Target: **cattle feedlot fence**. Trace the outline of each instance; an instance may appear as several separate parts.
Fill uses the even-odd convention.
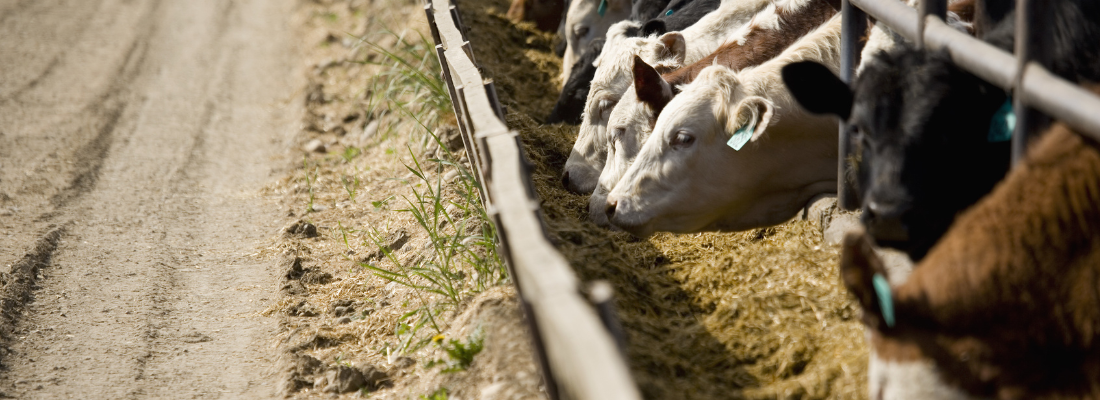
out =
[[[530,175],[530,165],[524,157],[517,133],[508,129],[504,122],[504,110],[499,103],[493,84],[480,75],[457,8],[447,0],[426,0],[425,9],[438,56],[473,172],[481,184],[483,201],[499,233],[501,254],[519,293],[549,396],[553,399],[565,398],[583,400],[640,400],[640,395],[631,377],[613,332],[617,331],[617,323],[611,310],[611,299],[605,283],[592,285],[588,296],[582,295],[582,287],[566,260],[547,239],[538,213],[539,204]]]
[[[916,10],[897,0],[842,0],[842,27],[841,78],[850,84],[859,63],[869,15],[907,39],[929,50],[946,49],[955,64],[983,79],[1012,93],[1017,123],[1013,134],[1012,157],[1014,163],[1023,156],[1029,138],[1036,134],[1036,120],[1043,117],[1041,112],[1065,123],[1096,140],[1100,140],[1100,98],[1074,84],[1052,74],[1043,66],[1049,61],[1041,59],[1037,50],[1041,39],[1051,31],[1049,20],[1049,0],[1017,0],[1016,11],[1015,56],[950,27],[944,22],[947,8],[947,0],[921,0]],[[850,210],[859,208],[858,196],[845,177],[851,176],[847,160],[851,155],[851,141],[841,126],[839,142],[839,161],[838,200],[842,208]]]

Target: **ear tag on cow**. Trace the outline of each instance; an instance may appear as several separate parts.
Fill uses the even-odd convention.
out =
[[[878,298],[883,317],[888,327],[895,327],[895,317],[890,284],[884,276],[880,273],[876,273],[873,277],[872,281],[876,294]]]
[[[755,125],[753,122],[738,129],[732,136],[727,143],[728,146],[738,151],[751,139]]]
[[[674,11],[675,10],[670,9],[664,13],[664,16],[669,16],[673,15]]]
[[[1016,123],[1016,117],[1013,108],[1011,96],[996,112],[992,118],[989,131],[987,137],[987,141],[991,143],[998,142],[1003,142],[1011,140]]]
[[[606,14],[607,8],[608,7],[607,0],[601,0],[601,1],[598,7],[598,14],[601,18],[602,17]]]

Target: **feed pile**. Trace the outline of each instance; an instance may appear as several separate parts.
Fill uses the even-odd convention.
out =
[[[586,221],[587,196],[568,193],[560,184],[561,171],[576,135],[576,127],[539,125],[538,121],[552,108],[560,82],[555,81],[561,61],[551,53],[552,35],[536,31],[530,24],[514,24],[504,16],[509,4],[503,0],[465,0],[458,3],[475,53],[485,75],[495,80],[498,94],[508,111],[507,124],[520,133],[527,157],[534,164],[533,175],[550,237],[584,281],[607,280],[615,287],[619,316],[626,331],[627,355],[634,377],[647,399],[775,398],[866,398],[867,352],[858,307],[843,288],[837,273],[838,250],[823,243],[820,227],[815,222],[798,220],[775,227],[735,233],[659,234],[645,240],[600,228]]]

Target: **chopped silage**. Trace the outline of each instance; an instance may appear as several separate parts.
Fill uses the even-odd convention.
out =
[[[569,194],[560,184],[561,171],[577,133],[574,126],[545,126],[537,123],[552,107],[557,95],[560,60],[551,53],[551,36],[525,24],[512,24],[505,16],[507,0],[466,0],[458,3],[478,62],[494,81],[503,104],[508,108],[508,125],[520,133],[527,157],[534,163],[533,175],[550,237],[584,281],[602,279],[611,282],[616,292],[618,312],[627,333],[627,360],[645,397],[652,399],[766,398],[865,398],[867,352],[857,308],[839,281],[837,271],[838,249],[823,244],[820,228],[812,221],[793,221],[777,227],[736,233],[660,234],[644,240],[597,227],[586,221],[587,196]]]

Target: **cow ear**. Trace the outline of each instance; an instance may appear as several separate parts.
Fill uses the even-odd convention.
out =
[[[736,103],[726,122],[726,131],[732,136],[726,144],[739,151],[747,142],[760,140],[774,115],[774,105],[770,100],[757,96],[750,96]]]
[[[661,54],[662,58],[670,58],[676,61],[680,65],[684,64],[686,57],[686,41],[683,35],[679,32],[669,32],[662,35],[659,39],[664,47],[664,52]]]
[[[633,72],[635,92],[639,100],[647,104],[658,114],[671,99],[672,95],[671,87],[652,66],[646,63],[638,56],[634,56]]]
[[[884,295],[890,297],[888,301],[891,305],[894,300],[887,286],[885,293],[882,293],[882,288],[875,290],[876,280],[883,280],[885,276],[884,263],[873,250],[871,240],[860,227],[846,234],[841,246],[840,269],[841,279],[849,291],[857,300],[864,311],[863,321],[870,327],[879,330],[887,329],[887,313],[892,324],[894,310],[883,310],[883,302],[879,295]]]
[[[831,114],[839,117],[843,120],[847,120],[850,115],[853,102],[853,95],[849,87],[827,68],[823,65],[812,61],[803,61],[786,65],[782,69],[782,77],[787,87],[795,99],[808,111],[819,114]]]

